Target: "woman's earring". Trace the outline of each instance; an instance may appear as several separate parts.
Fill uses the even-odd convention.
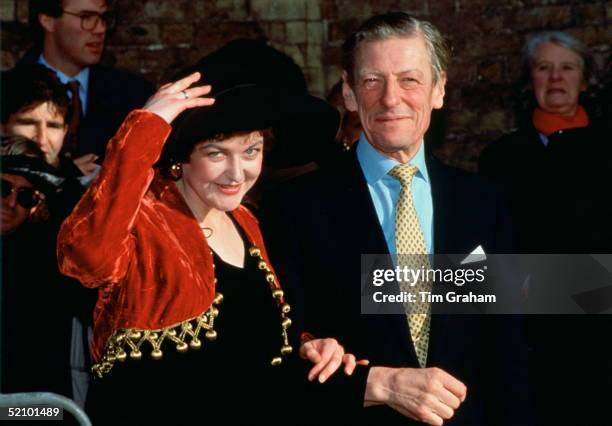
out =
[[[346,152],[350,150],[351,146],[348,142],[348,138],[346,137],[345,136],[342,140],[342,150]]]
[[[178,162],[174,162],[170,167],[169,173],[172,179],[176,181],[180,179],[182,176],[182,164]]]

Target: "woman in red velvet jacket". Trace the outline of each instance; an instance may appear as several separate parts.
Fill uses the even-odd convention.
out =
[[[59,235],[58,250],[61,272],[80,280],[87,287],[98,288],[99,296],[94,313],[93,352],[95,380],[88,402],[88,411],[98,424],[201,424],[205,419],[213,424],[255,424],[277,418],[287,382],[278,377],[292,350],[288,334],[291,311],[269,261],[256,218],[239,203],[261,173],[263,133],[284,108],[283,97],[254,83],[234,81],[219,73],[211,85],[191,86],[201,78],[198,72],[161,88],[141,110],[132,111],[109,144],[102,171],[63,225]],[[343,362],[349,375],[357,362],[333,339],[313,339],[301,345],[300,356],[315,363],[307,378],[325,381]]]

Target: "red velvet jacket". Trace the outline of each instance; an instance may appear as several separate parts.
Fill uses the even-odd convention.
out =
[[[101,172],[61,228],[58,240],[58,255],[61,272],[81,281],[84,286],[99,288],[98,301],[94,311],[94,336],[92,349],[94,360],[107,366],[101,373],[109,371],[115,359],[123,360],[128,349],[131,358],[141,358],[140,349],[152,348],[152,357],[161,356],[162,340],[174,342],[179,350],[187,350],[187,338],[191,338],[190,347],[199,347],[198,332],[203,331],[214,334],[211,330],[217,310],[212,305],[215,294],[215,279],[211,252],[194,216],[173,181],[163,178],[152,169],[172,128],[164,120],[152,113],[137,110],[130,114],[109,144]],[[230,213],[246,233],[252,248],[250,254],[268,262],[257,219],[243,206]],[[288,309],[273,271],[263,263],[259,267],[267,271],[267,279],[281,308]]]

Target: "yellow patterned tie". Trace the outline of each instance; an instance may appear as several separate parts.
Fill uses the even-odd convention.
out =
[[[398,164],[388,174],[401,182],[401,189],[395,215],[395,230],[396,252],[398,256],[398,264],[402,269],[406,267],[411,270],[429,269],[429,263],[425,241],[413,202],[411,187],[412,179],[418,170],[416,166],[408,164]],[[431,283],[420,279],[412,288],[409,282],[403,281],[399,283],[401,292],[416,294],[418,303],[407,303],[405,307],[411,336],[419,363],[423,368],[426,364],[429,339],[429,333],[431,316],[429,303],[422,303],[418,292],[431,291]]]

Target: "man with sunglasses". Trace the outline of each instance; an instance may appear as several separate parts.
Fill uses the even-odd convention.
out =
[[[49,164],[38,143],[20,135],[2,136],[0,148],[0,182],[1,186],[0,231],[2,262],[2,341],[0,358],[2,362],[0,392],[50,391],[70,397],[83,406],[89,382],[87,373],[88,361],[86,334],[97,295],[58,273],[56,253],[56,240],[58,229],[66,214],[64,193],[71,190],[67,185],[71,182],[55,167]],[[31,324],[41,319],[45,318],[45,327],[51,331],[42,338]]]
[[[57,170],[46,162],[45,155],[36,142],[19,135],[13,136],[2,136],[0,148],[0,163],[2,167],[0,171],[1,188],[0,235],[7,235],[14,232],[28,221],[39,222],[48,219],[47,202],[53,199],[56,195],[58,190],[65,180]]]
[[[74,316],[78,315],[85,299],[78,285],[59,273],[55,251],[56,239],[59,218],[55,217],[52,209],[48,209],[64,179],[57,173],[57,169],[48,164],[43,153],[35,142],[21,136],[2,137],[0,148],[0,162],[2,166],[0,174],[0,244],[2,254],[0,324],[1,329],[0,356],[0,391],[4,393],[48,391],[74,398],[71,372],[72,326]]]
[[[2,173],[1,184],[1,195],[2,201],[1,208],[0,235],[8,234],[14,231],[22,225],[35,211],[44,198],[41,192],[34,187],[25,177],[17,175]]]
[[[61,82],[65,84],[72,104],[72,113],[68,120],[69,130],[64,149],[65,154],[74,158],[89,154],[97,156],[100,163],[104,155],[106,143],[113,135],[129,111],[142,106],[153,92],[153,86],[141,77],[122,71],[100,65],[107,34],[114,27],[115,17],[113,9],[113,0],[30,0],[30,24],[35,41],[35,47],[25,55],[18,66],[25,63],[41,63],[56,72]]]

